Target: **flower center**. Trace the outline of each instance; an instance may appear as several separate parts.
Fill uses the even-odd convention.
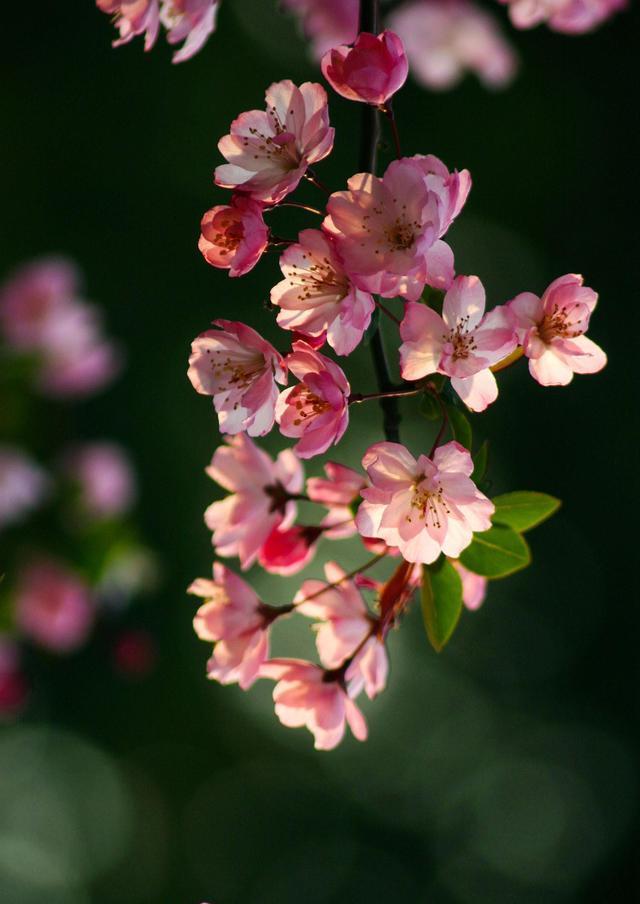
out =
[[[469,318],[468,315],[458,320],[455,328],[442,337],[445,344],[445,351],[452,356],[454,361],[465,359],[471,356],[477,349],[473,331],[468,330]]]
[[[443,509],[447,515],[449,510],[444,499],[442,487],[432,488],[425,486],[424,481],[424,477],[419,477],[413,485],[413,492],[410,504],[412,510],[416,511],[421,520],[425,521],[429,520],[438,530],[441,526],[440,513]],[[407,521],[411,522],[414,519],[410,513],[407,517]]]
[[[415,224],[407,223],[403,218],[397,217],[395,221],[385,229],[385,235],[390,249],[398,251],[411,248],[415,240],[415,231],[414,233]]]
[[[582,334],[583,330],[575,323],[569,323],[569,316],[574,306],[560,308],[555,304],[553,308],[549,313],[548,312],[538,326],[538,333],[540,338],[543,343],[548,345],[556,338],[573,338]]]
[[[229,214],[223,214],[213,222],[218,230],[213,237],[212,241],[217,247],[221,249],[220,254],[224,256],[237,250],[244,236],[244,231],[242,222]]]
[[[291,394],[290,399],[297,412],[297,416],[292,423],[297,427],[307,419],[316,417],[328,410],[330,406],[328,402],[318,396],[304,384],[299,384]]]
[[[302,287],[297,301],[304,302],[314,297],[330,295],[336,295],[335,301],[336,305],[345,298],[349,290],[349,285],[345,276],[339,276],[327,257],[321,259],[315,258],[313,264],[308,265],[306,269],[292,268],[292,279]],[[302,256],[306,258],[307,254]]]
[[[259,354],[249,357],[234,357],[228,349],[222,348],[206,349],[213,377],[217,385],[217,393],[233,389],[241,391],[246,389],[264,372],[265,364],[264,357]]]

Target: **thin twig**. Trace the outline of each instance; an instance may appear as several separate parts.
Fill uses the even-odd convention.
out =
[[[402,153],[398,128],[392,104],[392,100],[390,99],[381,107],[381,111],[385,114],[389,122],[391,129],[395,150],[397,158],[402,157]]]
[[[371,400],[379,400],[385,398],[396,398],[409,397],[418,394],[424,390],[420,387],[416,388],[400,389],[382,393],[383,392],[365,394],[361,393],[352,393],[349,397],[349,404],[357,404]]]
[[[309,169],[305,174],[306,180],[313,184],[318,188],[329,196],[332,194],[331,189],[322,182],[316,175],[313,171]]]
[[[401,322],[399,318],[383,305],[378,299],[374,299],[377,307],[390,319],[398,326],[400,326]]]

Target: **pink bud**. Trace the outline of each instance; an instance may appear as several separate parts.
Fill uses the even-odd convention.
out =
[[[408,64],[401,39],[394,32],[384,31],[378,36],[368,33],[359,34],[353,46],[341,45],[327,52],[323,58],[321,65],[324,76],[337,93],[348,99],[375,105],[383,105],[402,87],[408,75]]]

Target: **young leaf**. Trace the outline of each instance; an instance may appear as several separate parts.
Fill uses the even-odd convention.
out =
[[[421,601],[423,620],[429,640],[436,652],[440,652],[450,639],[458,623],[462,610],[462,586],[459,574],[445,557],[441,556],[436,562],[428,566],[423,566]]]
[[[460,561],[467,568],[475,573],[488,578],[499,578],[508,576],[526,567],[531,561],[531,554],[527,543],[521,535],[507,526],[501,525],[494,525],[491,529],[474,535],[473,541],[460,555]]]
[[[488,460],[488,453],[489,447],[488,440],[485,440],[476,452],[472,456],[474,464],[474,469],[470,478],[477,484],[482,480],[486,472]]]
[[[461,410],[454,405],[448,404],[447,411],[450,428],[454,439],[470,451],[472,444],[472,429],[468,420]]]
[[[508,526],[519,532],[524,532],[538,525],[550,517],[557,511],[561,504],[560,500],[544,493],[525,491],[517,491],[497,496],[492,500],[497,509],[492,519],[494,523]]]
[[[426,392],[421,396],[420,403],[420,412],[426,419],[434,421],[441,417],[441,409],[435,396],[430,393]]]

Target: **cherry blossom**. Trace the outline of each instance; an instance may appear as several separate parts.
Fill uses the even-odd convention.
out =
[[[290,245],[280,258],[280,265],[284,279],[271,290],[271,302],[281,308],[276,321],[283,328],[314,338],[326,335],[327,342],[340,355],[349,355],[360,342],[370,322],[375,306],[372,296],[358,288],[352,283],[345,271],[330,237],[315,228],[300,232],[298,243]]]
[[[117,47],[129,42],[138,35],[145,34],[144,48],[147,52],[155,45],[159,31],[160,20],[159,0],[96,0],[99,9],[113,17],[120,36],[113,42],[112,46]]]
[[[172,63],[179,63],[187,60],[194,56],[203,46],[215,28],[218,5],[218,0],[162,0],[162,6],[160,12],[160,21],[167,31],[167,42],[172,45],[185,41],[183,45],[172,57]]]
[[[330,461],[323,466],[327,478],[311,477],[307,479],[306,489],[309,497],[314,501],[330,507],[348,507],[359,498],[361,491],[367,482],[362,474],[344,465]]]
[[[461,81],[467,71],[475,74],[489,88],[502,88],[512,81],[517,69],[517,58],[515,52],[502,34],[499,24],[491,14],[468,0],[411,0],[390,14],[389,23],[403,41],[412,74],[419,83],[432,90],[443,90],[451,88]]]
[[[300,438],[294,448],[299,458],[310,458],[325,451],[340,440],[348,425],[348,409],[350,386],[341,368],[327,357],[314,350],[303,341],[293,343],[293,351],[286,359],[287,367],[302,382],[281,392],[276,405],[276,417],[281,433],[286,436]]]
[[[71,262],[60,258],[44,258],[22,266],[0,288],[0,325],[5,340],[14,349],[30,351],[41,349],[45,341],[48,325],[51,320],[73,303],[78,294],[79,274]]]
[[[273,694],[276,715],[285,727],[306,727],[314,736],[314,747],[319,750],[329,750],[335,748],[343,738],[347,723],[356,739],[363,741],[367,739],[367,727],[364,717],[349,695],[339,674],[329,672],[309,662],[295,659],[280,658],[267,661],[260,670],[260,677],[269,678],[277,681]]]
[[[210,505],[205,514],[205,522],[213,533],[212,542],[221,557],[238,556],[243,571],[250,567],[256,559],[262,546],[276,524],[284,530],[295,522],[296,504],[292,498],[301,492],[304,478],[301,464],[293,452],[287,449],[280,453],[274,462],[267,453],[260,449],[244,433],[229,439],[216,450],[206,473],[230,493],[227,497]]]
[[[68,478],[74,482],[78,491],[78,501],[83,513],[95,519],[115,517],[123,514],[132,506],[136,493],[135,478],[131,464],[123,448],[112,442],[97,442],[85,444],[68,449],[63,456],[63,469]]]
[[[206,331],[194,340],[189,361],[188,377],[198,393],[213,396],[214,407],[218,415],[221,432],[232,435],[246,430],[251,436],[266,435],[273,426],[278,393],[276,382],[287,384],[287,370],[285,361],[275,348],[250,327],[242,323],[220,319],[212,322],[219,329]]]
[[[487,578],[476,574],[470,571],[457,560],[450,560],[453,566],[460,576],[462,585],[462,600],[467,609],[474,611],[480,608],[486,596],[488,582]]]
[[[312,51],[315,59],[320,60],[326,51],[340,44],[352,43],[357,37],[360,0],[281,0],[283,7],[299,17],[305,34],[312,42]]]
[[[287,576],[297,573],[309,564],[315,555],[317,543],[323,532],[323,527],[319,527],[300,525],[294,525],[283,530],[277,526],[273,528],[260,550],[258,562],[267,572]]]
[[[402,41],[394,32],[384,31],[378,36],[365,32],[359,34],[353,46],[343,45],[334,47],[323,56],[321,66],[323,74],[334,90],[346,99],[382,106],[400,89],[406,80],[408,72],[408,64]]]
[[[478,277],[459,276],[445,296],[442,317],[424,304],[412,303],[407,305],[400,331],[403,342],[400,348],[401,373],[405,380],[417,380],[430,374],[439,373],[450,376],[452,387],[471,410],[482,411],[497,398],[498,390],[496,380],[489,367],[508,355],[515,349],[517,344],[513,318],[507,307],[499,307],[484,315],[485,291]]]
[[[602,349],[584,335],[588,328],[590,318],[599,297],[595,291],[583,285],[583,277],[576,274],[566,274],[552,282],[545,291],[541,298],[530,292],[522,293],[507,304],[514,317],[518,340],[529,360],[529,370],[534,379],[543,386],[566,385],[572,380],[574,373],[582,374],[599,372],[606,364],[608,359]]]
[[[28,456],[18,448],[2,445],[0,449],[0,529],[6,526],[23,520],[27,514],[39,506],[45,498],[50,488],[50,481],[44,471]]]
[[[337,669],[353,657],[345,676],[354,697],[362,686],[371,700],[385,688],[388,671],[388,661],[384,643],[377,632],[378,618],[370,614],[359,591],[354,582],[346,578],[344,570],[334,562],[328,562],[325,566],[326,583],[316,580],[309,580],[304,582],[294,600],[297,612],[321,622],[316,628],[316,644],[321,663],[328,669]]]
[[[288,79],[271,85],[266,92],[266,111],[255,110],[241,114],[231,125],[231,132],[220,140],[218,148],[229,163],[216,167],[215,182],[225,188],[239,189],[256,200],[275,205],[297,187],[308,168],[328,155],[333,148],[334,130],[329,125],[328,109],[326,92],[320,84],[307,82],[298,87]]]
[[[627,6],[627,0],[499,0],[509,6],[509,15],[513,25],[521,29],[531,28],[545,21],[552,30],[569,34],[580,34],[593,30],[614,14]]]
[[[201,234],[198,246],[206,261],[213,266],[222,269],[228,269],[231,277],[243,276],[255,266],[267,247],[269,239],[269,231],[264,221],[262,204],[251,199],[240,195],[233,195],[230,205],[218,205],[205,212],[201,222]]]
[[[95,618],[95,608],[87,585],[74,573],[57,562],[43,559],[31,562],[19,577],[15,595],[15,614],[18,630],[26,637],[43,648],[58,653],[68,653],[82,646],[87,639]]]
[[[474,466],[469,452],[456,442],[450,442],[437,448],[432,459],[423,454],[416,460],[405,447],[397,443],[381,442],[370,447],[363,459],[363,465],[369,476],[372,486],[362,491],[363,501],[355,518],[361,536],[379,538],[400,549],[402,555],[408,562],[428,564],[435,561],[441,553],[455,558],[472,542],[473,532],[488,530],[491,525],[490,516],[494,510],[494,504],[479,491],[470,478]]]
[[[213,653],[207,664],[207,676],[224,684],[237,683],[244,691],[251,686],[259,675],[260,668],[268,656],[269,650],[268,627],[279,612],[263,604],[249,585],[224,565],[216,562],[213,567],[213,580],[199,578],[190,585],[188,592],[207,601],[198,610],[193,621],[195,632],[200,639],[215,643]]]

